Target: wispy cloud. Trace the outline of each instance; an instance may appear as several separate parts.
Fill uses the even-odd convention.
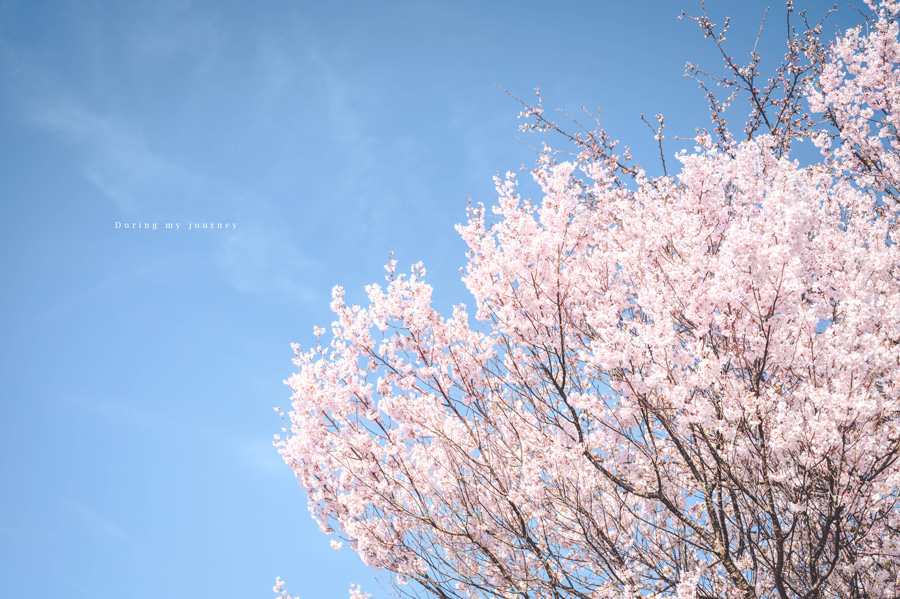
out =
[[[279,105],[283,111],[292,106],[301,113],[297,115],[298,130],[309,138],[298,140],[300,144],[312,144],[322,154],[321,164],[327,169],[321,172],[310,172],[312,183],[322,191],[308,202],[313,209],[328,213],[323,216],[336,224],[330,236],[341,244],[353,244],[353,248],[364,249],[370,240],[390,237],[390,230],[403,216],[404,209],[420,210],[424,205],[433,208],[430,186],[422,167],[426,149],[418,140],[385,124],[379,111],[390,96],[385,85],[374,89],[370,74],[347,64],[346,56],[359,50],[346,48],[353,40],[339,39],[321,39],[321,33],[309,27],[299,18],[295,18],[287,27],[264,30],[260,36],[255,70],[266,75],[258,87],[261,106]],[[414,198],[412,205],[403,206],[403,199]]]
[[[101,541],[106,542],[117,542],[125,540],[128,536],[125,530],[116,522],[98,511],[78,502],[70,500],[64,500],[64,504],[69,511],[79,520],[82,525],[92,536]]]
[[[189,439],[219,456],[230,455],[240,464],[252,471],[269,475],[278,475],[282,473],[282,461],[273,445],[271,434],[280,431],[274,419],[272,429],[258,435],[244,430],[230,430],[221,426],[207,426],[194,420],[185,421],[171,415],[135,404],[126,397],[106,398],[66,394],[58,397],[65,403],[102,418],[117,428],[125,428],[137,431],[146,431],[153,439]],[[259,378],[256,384],[262,389],[266,389],[270,382]],[[0,520],[0,534],[12,534],[11,530],[5,530]],[[85,509],[78,512],[90,515],[91,510]],[[95,518],[95,522],[101,522],[103,518]]]
[[[313,263],[290,234],[276,206],[261,191],[198,172],[182,160],[150,146],[146,125],[138,113],[112,108],[94,99],[104,96],[104,89],[85,89],[26,49],[18,48],[0,37],[0,72],[6,75],[7,82],[4,91],[23,121],[56,137],[61,144],[71,146],[80,156],[84,176],[111,202],[121,219],[180,221],[228,220],[238,224],[237,234],[211,236],[212,255],[223,278],[240,292],[268,294],[290,300],[308,301],[312,297],[303,284]],[[133,43],[150,49],[151,61],[177,53],[184,40],[161,37],[154,40],[146,30],[135,25],[136,35]],[[113,76],[97,76],[94,81],[109,86],[108,95],[115,95]],[[94,71],[105,69],[102,61],[92,67]]]
[[[174,422],[166,418],[162,413],[150,410],[132,403],[121,397],[113,398],[101,398],[93,396],[88,397],[78,394],[68,393],[58,396],[59,400],[80,410],[89,412],[102,417],[118,425],[139,430],[143,429],[167,435],[182,432]]]
[[[311,303],[317,299],[317,295],[302,284],[301,273],[314,265],[313,260],[303,254],[289,238],[286,230],[272,231],[273,224],[265,225],[245,222],[240,231],[228,236],[220,245],[216,255],[217,262],[225,277],[232,286],[241,291],[267,293]]]
[[[27,116],[32,123],[79,147],[84,153],[84,175],[92,183],[128,218],[138,216],[149,211],[164,213],[174,208],[182,210],[199,200],[208,183],[150,150],[140,129],[116,117],[95,112],[82,105],[70,94],[60,94],[52,97],[36,96],[28,103]]]

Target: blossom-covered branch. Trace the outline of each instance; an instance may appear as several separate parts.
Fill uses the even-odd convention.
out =
[[[900,137],[897,2],[884,2],[870,7],[869,23],[826,44],[820,23],[790,36],[785,60],[765,86],[757,88],[759,56],[741,68],[723,52],[729,74],[720,80],[752,101],[743,140],[730,136],[718,100],[711,98],[716,137],[700,133],[693,151],[678,154],[679,173],[651,178],[601,130],[565,135],[577,151],[563,163],[546,147],[531,175],[542,193],[538,201],[522,198],[515,175],[496,178],[497,206],[471,206],[467,223],[457,227],[469,249],[464,281],[474,297],[474,316],[461,304],[447,318],[434,311],[423,266],[401,275],[391,260],[385,285],[369,285],[367,307],[347,305],[341,288],[333,290],[331,339],[304,351],[296,345],[293,403],[278,449],[308,492],[310,510],[324,532],[341,536],[372,567],[393,572],[397,591],[450,599],[476,597],[679,598],[897,598],[900,584],[900,284]],[[822,160],[805,167],[791,159],[792,144],[808,137],[822,150]],[[526,128],[563,132],[538,106],[525,109]],[[723,37],[705,15],[696,20],[721,49]]]

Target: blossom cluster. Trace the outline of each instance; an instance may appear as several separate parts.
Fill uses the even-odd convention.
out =
[[[785,132],[755,134],[743,142],[698,135],[694,151],[678,154],[678,175],[653,177],[615,155],[605,136],[571,137],[579,151],[567,162],[545,149],[532,173],[541,199],[526,200],[513,173],[496,179],[497,205],[472,207],[459,232],[469,248],[464,280],[474,299],[474,315],[462,304],[447,318],[434,311],[423,266],[401,275],[391,260],[385,284],[368,286],[368,306],[348,305],[335,287],[330,340],[305,350],[295,345],[296,372],[287,382],[293,393],[286,433],[274,443],[307,491],[310,511],[324,533],[339,535],[371,567],[390,571],[400,592],[409,584],[440,597],[673,597],[861,597],[896,598],[900,577],[900,59],[896,1],[873,5],[868,27],[851,29],[827,48],[822,65],[792,103],[819,124],[795,130],[795,138],[811,137],[822,151],[821,161],[801,166],[785,149]],[[539,107],[524,111],[539,130],[556,130]]]

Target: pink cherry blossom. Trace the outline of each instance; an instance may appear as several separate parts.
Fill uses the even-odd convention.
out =
[[[651,177],[601,131],[566,135],[577,151],[565,162],[546,147],[531,174],[540,198],[526,199],[514,174],[496,178],[496,205],[474,205],[458,231],[470,249],[463,279],[474,299],[474,313],[461,304],[445,317],[434,311],[422,264],[401,275],[392,259],[384,285],[368,286],[368,306],[347,305],[341,288],[334,288],[330,342],[307,350],[294,346],[296,371],[286,382],[294,393],[285,436],[274,443],[307,492],[310,511],[324,533],[339,535],[370,567],[391,571],[397,591],[442,597],[717,598],[897,598],[900,585],[900,106],[899,2],[870,3],[869,22],[828,43],[817,24],[792,38],[784,63],[767,87],[757,88],[758,56],[745,68],[726,56],[726,89],[749,95],[753,108],[743,137],[728,132],[722,100],[710,99],[715,135],[698,134],[695,151],[677,154],[677,174]],[[524,109],[525,130],[565,133],[539,106]],[[803,166],[791,157],[792,146],[808,138],[822,150],[822,160]],[[695,19],[722,49],[725,35],[704,16]],[[655,139],[662,145],[662,115]],[[313,332],[324,343],[324,328]]]

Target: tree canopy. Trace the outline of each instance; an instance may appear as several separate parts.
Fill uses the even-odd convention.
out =
[[[368,307],[346,305],[342,288],[333,291],[331,335],[317,327],[318,346],[295,351],[297,372],[287,381],[294,395],[284,436],[275,444],[308,493],[309,508],[324,532],[340,536],[371,567],[389,571],[398,593],[455,598],[837,598],[897,598],[900,585],[900,220],[900,47],[897,18],[900,1],[871,2],[864,22],[832,41],[788,4],[792,29],[783,63],[765,80],[755,51],[749,64],[739,64],[723,50],[724,31],[704,16],[692,17],[723,51],[726,74],[717,79],[689,66],[706,90],[725,90],[722,98],[709,91],[712,129],[698,131],[693,152],[682,151],[662,176],[650,176],[600,128],[569,133],[538,105],[524,107],[522,128],[559,134],[575,150],[566,156],[545,147],[531,174],[542,192],[538,201],[521,197],[514,174],[496,178],[497,206],[474,205],[458,230],[469,248],[464,280],[476,303],[474,316],[461,304],[446,318],[434,311],[423,266],[401,275],[390,262],[386,284],[368,286]],[[724,120],[725,108],[737,96],[749,98],[752,108],[743,130],[735,133]],[[807,165],[793,158],[796,146],[813,142],[821,156]],[[661,144],[662,116],[655,131]]]

